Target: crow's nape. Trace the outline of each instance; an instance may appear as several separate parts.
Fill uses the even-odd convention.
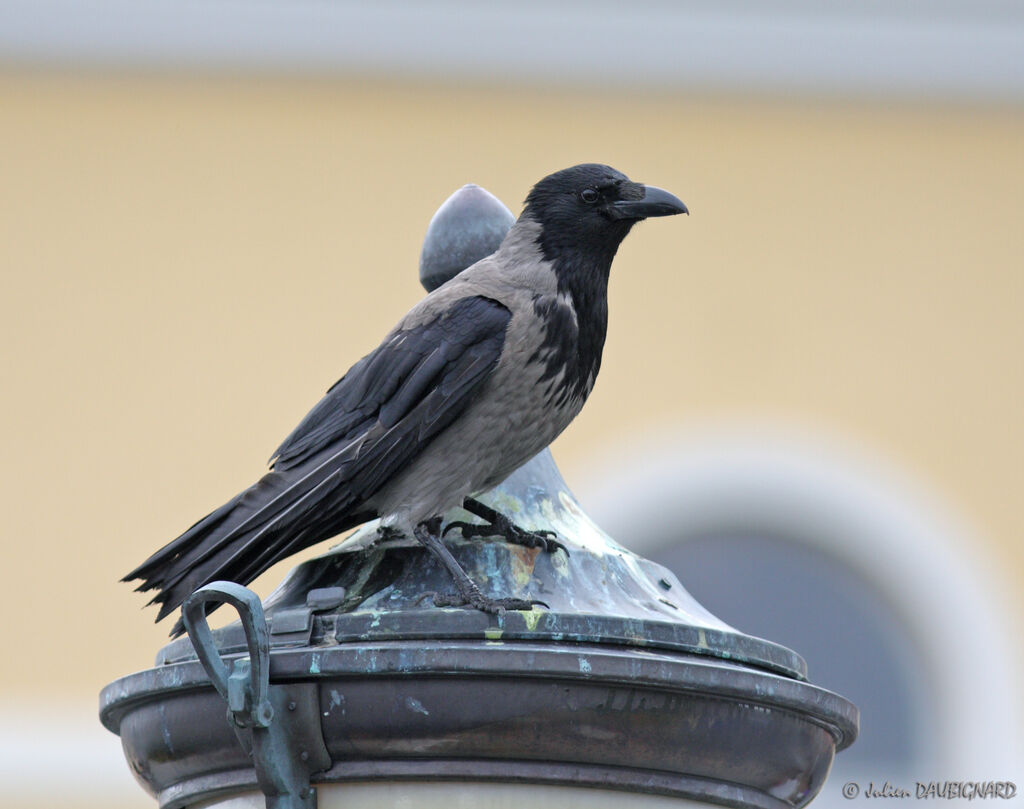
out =
[[[296,474],[270,472],[257,483],[199,521],[124,577],[123,581],[142,580],[136,591],[159,591],[148,603],[161,605],[156,620],[160,621],[176,610],[192,592],[211,582],[222,579],[246,585],[278,561],[300,550],[358,525],[377,515],[371,512],[353,512],[338,473],[321,475],[315,470],[296,480]],[[170,632],[175,638],[184,631],[180,617]],[[215,607],[208,605],[207,613]]]

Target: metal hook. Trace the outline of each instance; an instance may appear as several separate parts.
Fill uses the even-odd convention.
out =
[[[236,583],[219,581],[202,587],[187,598],[182,606],[182,620],[197,655],[216,690],[228,702],[228,720],[233,726],[241,744],[252,757],[259,786],[265,796],[268,809],[316,809],[316,791],[310,786],[310,774],[327,769],[331,763],[318,719],[318,690],[315,684],[269,685],[270,637],[261,601],[255,593]],[[234,660],[230,671],[221,658],[207,621],[205,605],[210,602],[231,604],[238,612],[249,653],[248,657]]]
[[[199,658],[217,691],[226,699],[235,723],[242,727],[268,727],[273,718],[273,709],[268,698],[269,684],[269,633],[261,602],[257,595],[245,587],[232,582],[217,581],[198,589],[185,600],[182,610],[183,623]],[[238,611],[249,654],[248,660],[236,660],[233,669],[230,673],[220,657],[206,618],[205,604],[210,602],[230,604]]]

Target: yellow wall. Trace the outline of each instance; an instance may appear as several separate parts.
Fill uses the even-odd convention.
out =
[[[751,416],[789,421],[853,439],[894,460],[977,528],[983,554],[1024,584],[1020,498],[1024,452],[1024,271],[1024,114],[1018,109],[901,106],[423,86],[335,81],[102,75],[77,76],[0,73],[0,338],[3,344],[3,448],[4,646],[15,651],[0,668],[4,692],[33,700],[53,688],[90,705],[102,684],[149,663],[167,634],[119,577],[164,542],[259,475],[270,452],[325,389],[420,296],[415,267],[426,223],[447,194],[468,180],[484,185],[516,210],[534,180],[568,164],[599,160],[675,192],[690,205],[692,217],[646,223],[626,241],[612,274],[610,332],[601,379],[586,411],[554,449],[571,483],[594,447],[672,425]],[[293,561],[260,579],[264,595]],[[76,660],[73,674],[55,658]]]

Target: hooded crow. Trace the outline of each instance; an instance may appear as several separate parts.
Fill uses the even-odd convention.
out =
[[[580,411],[598,375],[607,326],[607,287],[611,263],[621,242],[638,220],[688,212],[685,204],[667,191],[630,181],[624,174],[602,164],[583,164],[554,173],[537,183],[528,195],[523,212],[497,250],[427,295],[405,315],[377,348],[352,366],[273,453],[268,474],[147,559],[123,580],[141,580],[138,591],[157,590],[158,621],[175,611],[194,590],[217,579],[247,584],[276,561],[379,516],[383,532],[411,534],[446,566],[459,592],[434,598],[437,605],[463,605],[489,612],[531,608],[533,601],[485,597],[442,543],[441,514],[458,504],[487,521],[484,527],[458,523],[464,536],[503,536],[506,540],[552,551],[562,547],[549,533],[525,530],[471,497],[495,486],[554,440]]]

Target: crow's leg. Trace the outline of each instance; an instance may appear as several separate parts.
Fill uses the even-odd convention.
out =
[[[434,602],[436,606],[468,606],[485,612],[498,614],[508,610],[530,610],[534,604],[543,603],[514,598],[492,599],[484,596],[441,540],[438,535],[441,523],[440,517],[419,523],[414,529],[414,536],[422,544],[442,563],[451,575],[458,590],[458,594],[435,595]]]
[[[458,528],[464,538],[485,537],[501,537],[511,543],[529,547],[539,547],[550,554],[561,549],[568,557],[568,552],[563,544],[553,538],[557,535],[550,530],[531,531],[519,527],[508,518],[481,502],[471,497],[466,497],[463,503],[463,509],[489,522],[485,526],[461,521],[449,523],[444,530],[442,537],[454,528]]]

